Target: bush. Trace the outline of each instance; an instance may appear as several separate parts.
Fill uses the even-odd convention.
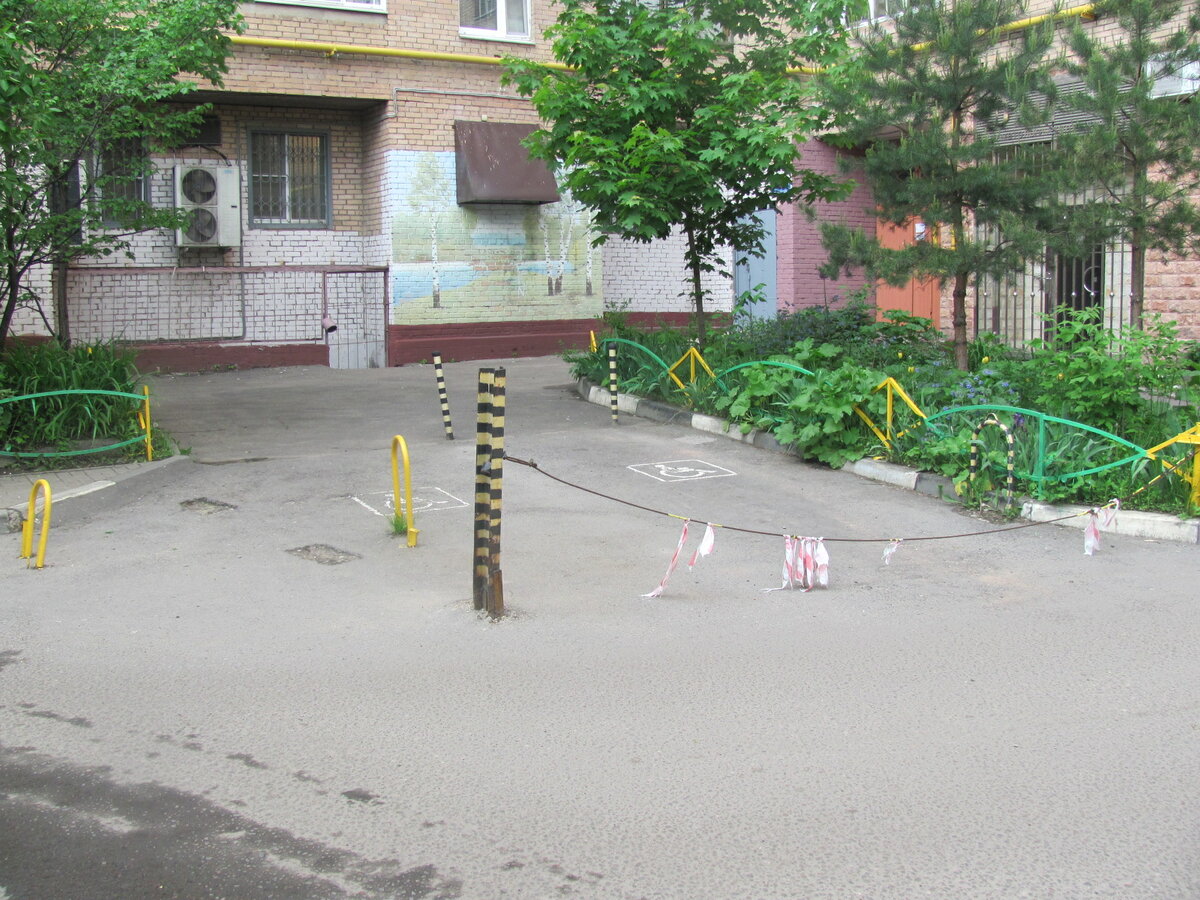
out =
[[[1191,427],[1198,420],[1197,383],[1190,370],[1196,346],[1179,340],[1174,325],[1150,319],[1144,331],[1108,331],[1096,310],[1062,311],[1048,323],[1047,338],[1026,349],[1010,349],[996,335],[982,334],[969,346],[970,372],[955,369],[945,337],[927,320],[892,312],[888,321],[876,321],[871,308],[853,304],[839,309],[813,308],[714,330],[705,358],[717,373],[754,360],[798,365],[814,373],[808,376],[777,366],[751,366],[726,375],[721,386],[704,377],[681,392],[646,352],[621,346],[619,372],[624,389],[724,415],[740,428],[770,431],[781,443],[797,447],[810,459],[836,466],[883,448],[854,411],[856,404],[883,427],[886,400],[875,388],[888,374],[896,378],[927,415],[963,406],[1001,406],[1027,408],[1102,429],[1141,447],[1151,447]],[[1016,470],[1031,475],[1043,471],[1046,480],[1025,479],[1021,489],[1044,498],[1104,502],[1114,496],[1128,496],[1162,469],[1148,459],[1076,478],[1073,473],[1121,462],[1133,452],[1125,445],[1073,425],[1052,423],[1039,432],[1024,414],[1001,413],[1016,439]],[[952,415],[938,427],[920,428],[917,417],[898,403],[894,429],[907,437],[887,452],[895,459],[952,477],[970,497],[1000,485],[1008,451],[998,428],[981,431],[982,467],[974,486],[965,487],[973,432],[986,413],[975,411]],[[625,338],[645,345],[670,365],[692,344],[687,330],[637,331],[620,322],[611,324]],[[1184,511],[1188,490],[1183,480],[1171,475],[1136,496],[1133,505]],[[577,372],[602,383],[608,376],[603,353],[572,356]]]

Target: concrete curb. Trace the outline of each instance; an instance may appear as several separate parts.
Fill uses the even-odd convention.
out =
[[[753,430],[744,434],[725,420],[707,415],[689,412],[658,401],[641,398],[635,395],[618,393],[618,412],[633,415],[662,423],[674,423],[774,452],[801,457],[795,450],[783,446],[768,432]],[[612,404],[608,390],[583,379],[578,379],[577,390],[581,397],[594,404],[608,407]]]
[[[725,420],[682,410],[657,401],[618,393],[618,412],[666,423],[674,423],[764,449],[784,453],[802,458],[802,454],[781,445],[768,432],[754,431],[744,434]],[[951,479],[881,460],[866,458],[846,464],[843,470],[864,478],[952,502],[958,499]],[[1200,518],[1183,519],[1164,513],[1121,510],[1112,524],[1103,528],[1104,533],[1155,540],[1200,544]],[[1048,522],[1058,519],[1054,524],[1081,529],[1087,526],[1089,518],[1086,514],[1090,507],[1077,505],[1057,505],[1027,499],[1022,502],[1021,517],[1033,522]],[[610,395],[607,390],[584,379],[579,379],[577,389],[581,397],[597,405],[610,406]]]
[[[0,511],[4,512],[8,530],[18,530],[27,510],[29,492],[36,479],[45,478],[53,485],[52,501],[55,506],[68,500],[76,500],[98,494],[119,484],[131,481],[141,483],[157,481],[150,477],[183,462],[191,462],[189,457],[177,454],[163,459],[110,466],[79,469],[64,469],[38,473],[34,472],[0,477]],[[39,512],[43,505],[40,493],[35,507]]]

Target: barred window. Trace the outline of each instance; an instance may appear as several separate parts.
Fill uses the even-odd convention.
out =
[[[140,205],[149,201],[149,187],[147,155],[144,141],[139,138],[126,138],[114,141],[102,147],[95,155],[94,181],[95,191],[100,210],[102,224],[107,227],[123,227],[138,218],[137,211]]]
[[[330,189],[328,137],[322,134],[252,132],[250,136],[250,177],[251,225],[285,227],[328,227],[330,223]]]

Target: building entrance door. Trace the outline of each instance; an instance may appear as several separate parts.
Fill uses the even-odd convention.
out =
[[[881,282],[876,287],[876,299],[877,317],[883,318],[887,310],[894,309],[932,320],[935,329],[939,324],[940,289],[937,280],[913,280],[898,288]],[[877,237],[881,245],[888,249],[899,249],[930,238],[926,223],[915,220],[898,227],[879,219],[877,223]]]

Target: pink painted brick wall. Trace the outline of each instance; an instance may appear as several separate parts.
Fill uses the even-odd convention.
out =
[[[865,278],[859,275],[827,280],[819,278],[817,270],[827,259],[827,254],[821,243],[819,220],[833,221],[863,228],[870,236],[875,234],[874,203],[860,173],[844,173],[840,160],[849,158],[828,144],[813,140],[803,147],[801,165],[815,171],[853,180],[857,186],[846,200],[814,205],[817,219],[809,218],[803,204],[790,204],[782,208],[778,219],[777,252],[778,304],[780,311],[830,303],[865,285]]]

